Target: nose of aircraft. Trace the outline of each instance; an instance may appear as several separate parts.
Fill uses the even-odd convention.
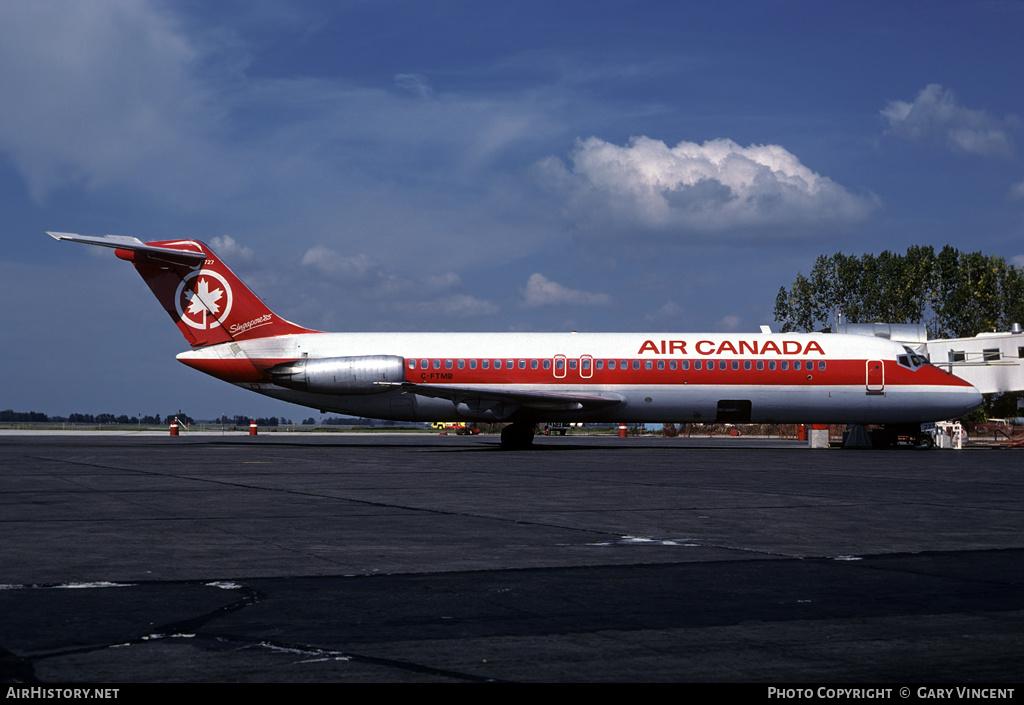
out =
[[[950,420],[962,418],[982,406],[983,402],[983,396],[977,388],[958,379],[960,384],[947,386],[934,401],[931,415],[937,420]]]
[[[967,393],[964,401],[966,405],[965,408],[958,416],[963,416],[968,414],[981,407],[983,403],[983,397],[981,392],[972,385]]]
[[[941,400],[937,398],[933,413],[937,419],[948,420],[960,418],[972,412],[983,405],[983,394],[974,386],[962,378],[936,368],[930,368],[943,376],[939,379],[934,380],[939,384]]]

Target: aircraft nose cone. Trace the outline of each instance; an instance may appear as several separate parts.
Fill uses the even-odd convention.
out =
[[[972,386],[971,391],[968,395],[967,406],[964,412],[962,412],[961,416],[966,415],[981,407],[983,403],[983,395],[978,389]]]
[[[936,408],[935,413],[941,415],[944,421],[962,418],[982,406],[983,402],[983,396],[974,386],[970,387],[961,387],[954,392],[945,394],[941,409]]]

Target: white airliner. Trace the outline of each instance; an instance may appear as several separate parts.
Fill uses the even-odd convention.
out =
[[[357,416],[408,421],[454,421],[509,422],[500,436],[503,447],[520,448],[532,444],[535,424],[546,421],[627,422],[812,423],[882,424],[917,435],[923,422],[957,418],[981,406],[981,394],[967,382],[932,365],[910,349],[882,338],[841,334],[450,333],[324,333],[300,327],[273,314],[201,241],[181,240],[145,243],[133,237],[95,237],[49,232],[52,238],[114,248],[116,256],[133,264],[193,348],[176,356],[186,365],[243,388],[306,407]]]

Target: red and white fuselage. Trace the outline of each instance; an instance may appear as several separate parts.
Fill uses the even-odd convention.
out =
[[[509,421],[521,425],[552,421],[913,424],[960,417],[981,405],[981,394],[967,382],[933,366],[903,346],[881,338],[839,334],[439,333],[324,333],[306,329],[276,317],[204,244],[191,240],[145,243],[129,238],[96,238],[50,233],[56,238],[114,247],[118,256],[133,263],[194,349],[177,355],[180,362],[217,378],[262,394],[319,410],[377,418],[416,421]]]
[[[546,420],[652,422],[913,423],[959,417],[980,405],[980,394],[966,382],[935,367],[915,362],[906,349],[885,339],[827,334],[681,334],[669,336],[622,333],[311,333],[266,338],[193,350],[177,355],[183,363],[218,378],[279,399],[323,410],[368,417],[428,421],[453,420],[500,421],[512,419],[523,408],[537,407],[536,418]],[[396,367],[361,387],[355,373],[350,383],[314,369],[306,382],[292,382],[267,371],[304,358],[308,367],[319,360],[365,360],[362,369],[375,370],[390,360]],[[525,392],[549,396],[517,404],[514,394]],[[496,403],[488,404],[469,399],[474,391]]]

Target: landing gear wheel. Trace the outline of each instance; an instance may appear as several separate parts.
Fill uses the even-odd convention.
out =
[[[532,446],[534,435],[534,430],[532,425],[514,423],[503,428],[501,432],[501,445],[503,449],[526,449]]]

